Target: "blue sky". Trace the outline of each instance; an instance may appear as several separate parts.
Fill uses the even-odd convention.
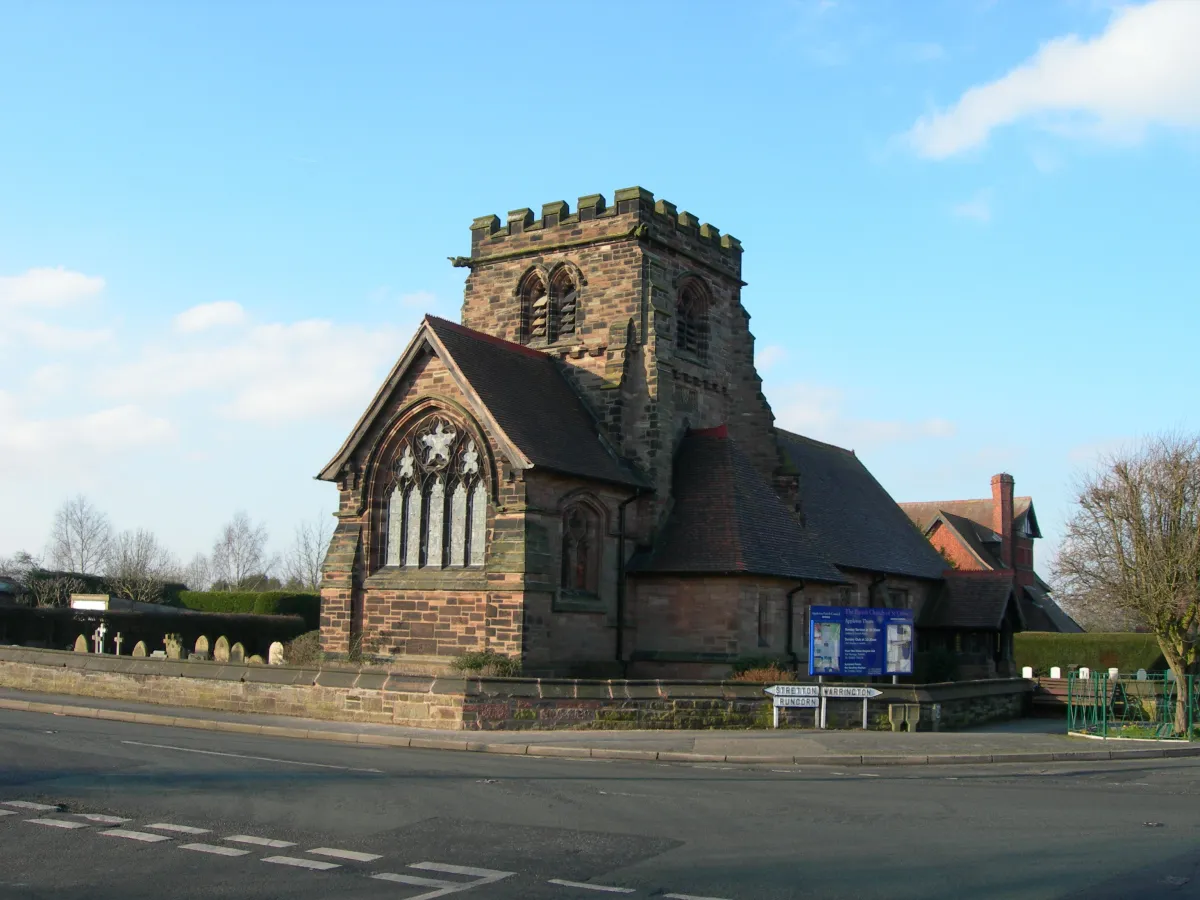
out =
[[[744,293],[768,394],[780,424],[854,448],[898,501],[986,496],[992,473],[1011,471],[1019,494],[1033,494],[1050,550],[1068,513],[1072,475],[1106,449],[1166,428],[1200,428],[1194,389],[1198,379],[1200,180],[1200,2],[1165,0],[1125,7],[1095,0],[974,0],[711,3],[21,3],[0,1],[0,503],[0,554],[43,548],[55,506],[84,492],[121,528],[150,527],[183,559],[207,548],[236,509],[266,522],[280,551],[297,523],[333,510],[336,489],[311,478],[337,448],[426,310],[456,319],[464,274],[445,259],[467,251],[471,218],[639,184],[744,241]]]

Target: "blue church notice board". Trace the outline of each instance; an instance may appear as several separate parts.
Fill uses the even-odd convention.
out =
[[[809,675],[871,676],[878,675],[907,675],[912,673],[915,648],[915,630],[912,610],[902,609],[814,606],[810,610]]]

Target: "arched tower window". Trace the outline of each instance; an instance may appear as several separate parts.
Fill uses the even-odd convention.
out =
[[[433,568],[482,566],[485,558],[487,489],[484,481],[482,455],[474,437],[458,424],[445,416],[434,414],[423,419],[401,442],[391,467],[392,481],[387,493],[384,564],[388,566]]]
[[[521,328],[520,343],[527,343],[531,341],[545,341],[548,337],[549,315],[549,299],[545,282],[541,274],[536,270],[532,270],[525,275],[518,288],[521,314]]]
[[[576,331],[578,302],[578,285],[572,272],[564,266],[559,268],[552,276],[550,290],[550,326],[547,339],[553,341],[565,336],[573,335]]]
[[[562,523],[561,586],[564,591],[595,594],[599,591],[599,575],[603,539],[600,514],[591,505],[583,502],[576,502],[564,509]]]
[[[676,326],[675,341],[677,350],[701,360],[706,360],[709,346],[709,305],[707,296],[702,287],[694,281],[688,281],[680,288],[676,306]]]

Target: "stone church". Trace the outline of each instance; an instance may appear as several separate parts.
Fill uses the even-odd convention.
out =
[[[527,208],[473,221],[470,255],[451,262],[468,270],[460,324],[427,316],[342,446],[318,477],[336,483],[341,496],[322,587],[321,644],[326,653],[397,658],[434,672],[461,653],[488,649],[520,660],[527,674],[705,678],[724,675],[739,657],[771,657],[802,666],[807,656],[807,608],[814,604],[924,607],[942,595],[945,562],[852,452],[778,429],[754,365],[754,339],[742,299],[741,242],[639,187],[617,190],[610,205],[601,194],[542,205],[540,218]]]

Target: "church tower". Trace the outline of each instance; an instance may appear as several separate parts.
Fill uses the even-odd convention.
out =
[[[754,365],[754,341],[741,300],[741,243],[639,186],[616,191],[611,206],[601,194],[580,197],[574,213],[563,201],[544,204],[538,219],[529,207],[510,211],[505,225],[493,214],[473,221],[470,257],[453,258],[454,265],[468,268],[461,322],[467,327],[543,351],[561,361],[573,384],[594,412],[612,446],[641,469],[655,485],[659,515],[667,508],[671,493],[672,457],[686,430],[727,426],[729,435],[785,497],[794,492],[794,479],[783,462],[775,439],[774,420]]]

